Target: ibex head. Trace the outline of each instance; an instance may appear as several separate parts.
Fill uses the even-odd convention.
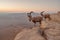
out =
[[[30,13],[34,13],[32,10]]]
[[[42,17],[44,15],[42,14],[46,11],[43,11],[39,14],[41,14]]]
[[[26,16],[31,17],[31,13],[35,13],[32,11],[29,13],[26,14],[28,15]]]
[[[29,13],[27,13],[28,18],[29,16],[29,21],[31,21],[32,15],[30,14],[34,12],[32,11]]]

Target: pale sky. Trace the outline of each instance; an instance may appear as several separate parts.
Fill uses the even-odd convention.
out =
[[[0,12],[18,12],[31,11],[31,10],[36,11],[44,11],[42,10],[47,11],[55,11],[53,12],[58,11],[60,11],[60,0],[0,0]]]

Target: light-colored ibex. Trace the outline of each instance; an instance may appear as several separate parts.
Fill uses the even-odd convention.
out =
[[[32,10],[29,14],[28,12],[27,15],[28,17],[30,22],[31,20],[34,24],[35,26],[36,22],[39,22],[40,25],[43,19],[42,16],[31,17],[33,16],[30,14],[34,12]]]
[[[39,14],[42,14],[40,15],[46,19],[48,18],[48,20],[51,20],[50,14],[43,14],[44,11],[43,11]]]

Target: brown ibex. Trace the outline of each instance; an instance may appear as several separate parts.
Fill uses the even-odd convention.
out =
[[[29,14],[28,12],[27,15],[29,19],[30,22],[31,20],[34,24],[35,26],[36,22],[39,22],[40,25],[42,20],[43,20],[42,16],[31,17],[33,16],[30,14],[34,12],[32,10]]]
[[[42,23],[44,17],[46,19],[46,17],[50,19],[50,15],[47,16],[42,14],[42,13],[44,13],[44,11],[41,12],[41,16],[32,17],[31,13],[33,13],[33,11],[30,12],[30,13],[27,13],[27,15],[29,19],[29,21],[32,21],[33,23],[36,24],[36,22],[39,22],[40,25],[39,27],[40,27],[40,32],[42,36],[47,40],[45,33],[44,33],[45,27],[46,25],[43,25],[44,23]],[[45,16],[46,16],[46,17]]]

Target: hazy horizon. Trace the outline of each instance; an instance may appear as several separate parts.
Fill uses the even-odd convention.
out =
[[[23,12],[36,11],[37,12],[42,11],[46,11],[53,12],[60,11],[60,7],[59,3],[60,5],[60,0],[0,0],[0,12]]]

